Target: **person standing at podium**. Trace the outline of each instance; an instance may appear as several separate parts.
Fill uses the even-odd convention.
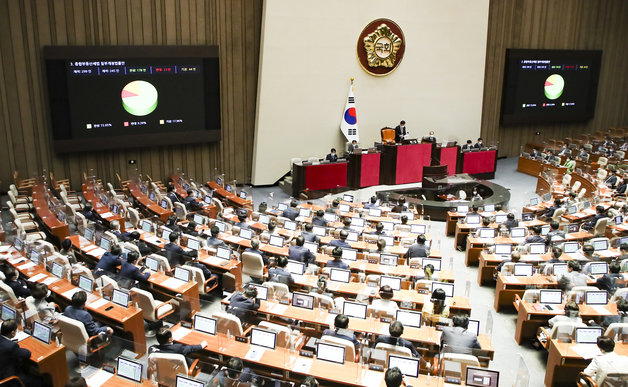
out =
[[[335,148],[331,148],[330,153],[326,155],[326,160],[331,162],[335,162],[338,160],[338,156]]]
[[[395,129],[395,141],[396,143],[400,143],[405,138],[408,133],[405,125],[406,123],[403,119]]]

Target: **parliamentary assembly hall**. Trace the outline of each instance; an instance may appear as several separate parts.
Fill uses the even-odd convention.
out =
[[[0,0],[0,387],[306,387],[323,386],[628,387],[628,0]]]

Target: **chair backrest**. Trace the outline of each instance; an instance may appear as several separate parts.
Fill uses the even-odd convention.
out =
[[[228,330],[230,334],[233,335],[239,336],[243,335],[243,330],[242,325],[240,319],[236,316],[226,312],[218,311],[213,313],[212,317],[217,318],[217,326],[216,331],[219,333],[226,334]]]
[[[602,156],[598,158],[598,161],[597,161],[600,166],[601,167],[605,167],[608,162],[608,158],[603,156]]]
[[[530,303],[534,303],[539,301],[540,297],[540,290],[538,289],[526,289],[524,293],[522,299],[524,301]]]
[[[186,265],[185,264],[185,269],[186,269],[192,272],[193,276],[192,280],[196,282],[198,287],[199,293],[200,295],[206,294],[204,285],[205,283],[205,278],[203,272],[200,268],[192,266]]]
[[[505,275],[513,275],[514,271],[514,267],[515,263],[513,262],[506,262],[502,267],[500,273],[504,274]]]
[[[587,189],[586,188],[582,188],[578,193],[577,197],[578,199],[582,199],[585,195],[587,191]]]
[[[130,288],[130,294],[137,307],[142,310],[143,316],[144,319],[150,321],[156,321],[155,314],[155,309],[156,305],[152,294],[144,290],[137,288]]]
[[[15,195],[12,191],[8,191],[7,193],[9,197],[9,200],[14,204],[18,203],[17,202],[17,195]]]
[[[129,207],[127,209],[127,214],[129,222],[133,225],[133,227],[137,228],[139,227],[140,219],[139,213],[136,209]]]
[[[187,210],[185,206],[182,203],[176,202],[175,201],[174,206],[175,214],[179,220],[183,220],[186,219],[187,214]]]
[[[58,321],[57,325],[62,335],[60,341],[66,348],[75,353],[82,354],[87,354],[87,346],[89,337],[83,323],[63,315],[57,316]]]
[[[617,372],[607,373],[604,378],[601,382],[598,387],[624,387],[628,385],[628,372],[624,370]]]
[[[547,339],[560,339],[564,341],[568,340],[572,340],[575,334],[575,329],[581,327],[586,327],[586,324],[581,322],[569,321],[557,321],[553,326],[550,332],[550,337]]]
[[[566,295],[566,300],[569,301],[573,301],[577,299],[575,298],[580,298],[580,300],[584,300],[584,296],[587,291],[596,291],[600,290],[597,287],[593,286],[575,286],[571,288],[571,289]],[[585,263],[585,267],[589,267],[586,265]]]
[[[381,276],[377,274],[370,274],[366,276],[366,280],[365,283],[369,286],[379,287],[379,284]]]
[[[611,302],[615,302],[621,298],[627,298],[628,294],[628,288],[617,288],[612,298]]]
[[[10,188],[10,192],[16,197],[19,196],[19,192],[17,188],[14,184],[11,184],[9,188]]]
[[[129,242],[123,242],[122,244],[123,248],[126,248],[127,250],[134,251],[139,254],[141,256],[139,248],[133,243]]]
[[[355,362],[355,347],[353,342],[348,340],[333,336],[323,335],[320,340],[321,342],[331,344],[342,346],[346,347],[345,354],[345,361],[350,362]]]
[[[112,244],[117,244],[119,243],[118,239],[116,235],[109,231],[105,231],[104,234],[106,237],[112,241]]]
[[[248,275],[252,277],[258,278],[262,278],[263,276],[264,265],[262,257],[260,254],[248,252],[243,252],[241,256],[242,264],[242,274]]]
[[[611,323],[605,331],[604,335],[613,339],[617,342],[624,341],[628,341],[628,323],[621,322],[619,323]]]
[[[17,303],[18,301],[16,296],[12,289],[12,288],[2,281],[0,281],[0,301],[10,300],[13,303]]]
[[[88,224],[87,220],[83,214],[79,212],[75,213],[74,221],[80,233],[83,233]]]
[[[395,316],[395,310],[388,308],[383,308],[372,305],[368,305],[367,310],[367,315],[368,317],[381,318],[386,317],[390,318],[394,318]]]
[[[605,235],[606,228],[608,223],[608,218],[604,217],[606,218],[599,218],[594,227],[594,236],[601,236]]]
[[[80,276],[84,276],[88,278],[94,282],[94,278],[92,273],[89,269],[88,267],[83,266],[79,265],[75,265],[75,266],[71,268],[71,275],[75,276],[78,278]],[[66,258],[66,262],[67,260],[66,256],[62,258]]]
[[[273,289],[273,294],[276,300],[277,299],[283,299],[289,296],[289,288],[287,284],[276,282],[265,282],[265,285]]]
[[[147,372],[150,378],[157,381],[158,385],[163,385],[172,386],[176,385],[176,378],[177,374],[188,375],[188,369],[185,357],[181,354],[163,353],[157,352],[149,355],[148,358],[148,367]]]
[[[54,246],[49,242],[42,240],[40,240],[35,242],[35,244],[43,249],[47,256],[53,255],[56,251]]]
[[[553,216],[552,215],[552,220],[559,221],[562,215],[565,214],[566,210],[565,208],[560,208],[555,210]]]
[[[273,323],[266,321],[261,321],[258,326],[277,333],[277,346],[285,348],[290,348],[291,343],[292,339],[292,331],[287,327],[283,325]]]
[[[150,257],[153,258],[159,262],[159,267],[164,269],[165,271],[170,272],[171,268],[169,262],[167,258],[161,255],[157,254],[151,254]]]
[[[398,355],[403,356],[412,357],[412,353],[410,349],[406,347],[388,344],[386,343],[377,343],[375,347],[376,350],[381,350],[386,352],[385,361],[385,367],[388,368],[388,361],[389,355]]]
[[[309,294],[314,297],[314,307],[317,307],[323,309],[334,309],[335,307],[334,299],[331,297],[326,295],[320,294],[315,291],[313,291],[309,293]]]
[[[218,213],[220,213],[224,211],[224,207],[222,203],[219,199],[215,198],[212,198],[212,202],[216,207]]]
[[[572,179],[571,175],[567,174],[566,174],[563,176],[562,183],[564,186],[569,186],[569,183],[570,185]]]
[[[382,143],[394,143],[395,141],[395,129],[389,128],[385,128],[381,129],[381,139]]]
[[[466,373],[466,368],[469,366],[475,367],[479,367],[479,361],[477,357],[472,355],[466,354],[462,354],[450,352],[446,352],[442,354],[440,369],[441,369],[441,376],[447,375],[445,367],[445,362],[459,363],[459,367],[461,374],[461,382],[465,383]]]
[[[581,185],[581,182],[580,181],[576,181],[573,185],[571,189],[572,189],[572,191],[576,192],[580,189]]]

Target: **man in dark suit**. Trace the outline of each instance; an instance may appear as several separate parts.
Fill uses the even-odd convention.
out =
[[[326,160],[331,162],[335,162],[338,160],[338,156],[335,148],[331,148],[330,153],[326,155]]]
[[[410,246],[406,254],[407,258],[411,258],[420,257],[424,258],[429,256],[430,250],[425,244],[426,238],[424,234],[418,235],[416,243]]]
[[[17,270],[10,265],[6,270],[5,274],[6,278],[4,281],[13,291],[16,297],[20,298],[25,298],[31,295],[30,289],[25,281],[19,278],[19,274]]]
[[[423,138],[423,140],[433,143],[436,143],[436,139],[437,140],[435,136],[435,132],[434,131],[430,131],[428,135]]]
[[[164,249],[171,268],[174,268],[175,266],[182,265],[187,261],[189,257],[182,247],[176,243],[179,237],[178,233],[173,232],[169,236],[170,242],[164,245]]]
[[[474,144],[474,148],[479,149],[483,148],[484,147],[483,140],[482,138],[478,138],[476,144]]]
[[[299,212],[296,208],[297,206],[297,201],[293,199],[290,203],[290,207],[286,208],[287,209],[283,211],[282,216],[294,221],[298,216]]]
[[[372,196],[370,199],[370,201],[366,203],[364,203],[363,207],[364,209],[377,208],[377,204],[376,206],[377,200],[377,196]]]
[[[138,261],[139,255],[136,251],[132,251],[127,254],[127,260],[123,263],[120,272],[120,277],[125,278],[131,281],[146,282],[152,273],[148,272],[143,272],[135,265]]]
[[[16,341],[13,341],[17,333],[17,324],[15,320],[10,319],[3,322],[0,331],[0,361],[2,365],[0,368],[0,380],[4,379],[11,376],[18,376],[23,383],[27,386],[34,386],[38,385],[36,379],[22,370],[28,364],[22,364],[28,362],[31,356],[31,352],[27,349],[21,348]]]
[[[379,235],[377,236],[383,235],[387,235],[385,231],[384,230],[384,225],[380,222],[379,221],[376,225],[375,230],[370,233],[370,235]]]
[[[606,290],[609,294],[613,294],[620,287],[625,287],[625,283],[623,275],[620,273],[621,267],[618,261],[614,261],[609,264],[609,273],[605,274],[601,277],[596,280],[596,284],[599,290]]]
[[[356,352],[360,346],[360,343],[357,338],[355,334],[352,330],[347,329],[349,322],[349,317],[343,314],[338,314],[334,320],[334,329],[325,329],[322,335],[335,337],[343,339],[350,341],[354,343],[355,348]]]
[[[342,249],[341,247],[337,247],[332,251],[332,255],[333,259],[328,261],[326,264],[326,267],[332,268],[349,269],[349,265],[343,261],[342,260]]]
[[[465,145],[462,146],[462,151],[469,151],[474,149],[474,147],[472,141],[473,140],[467,140]]]
[[[542,231],[542,230],[541,226],[537,225],[536,225],[532,227],[532,229],[533,235],[528,236],[524,241],[524,244],[537,243],[546,243],[546,239],[541,235]]]
[[[118,238],[118,241],[127,241],[131,240],[130,234],[131,233],[127,232],[122,233],[120,230],[120,225],[118,221],[115,220],[110,223],[112,229],[112,233]]]
[[[402,120],[399,125],[395,127],[395,143],[399,143],[404,139],[407,134],[406,125],[405,127],[406,121]]]
[[[347,152],[349,153],[353,153],[354,150],[359,149],[360,149],[360,147],[356,140],[352,140],[352,141],[347,147]]]
[[[598,220],[599,220],[606,217],[604,206],[600,205],[596,205],[596,214],[592,220],[586,223],[581,227],[586,230],[590,230],[594,228]]]
[[[560,225],[558,221],[551,221],[550,224],[550,230],[547,235],[547,242],[551,244],[553,237],[557,240],[564,240],[565,236],[565,232],[560,230]]]
[[[327,213],[337,214],[338,207],[340,203],[340,199],[339,198],[335,198],[332,202],[332,203],[331,207],[329,207],[324,211]]]
[[[328,246],[346,248],[351,248],[350,244],[346,242],[347,236],[348,238],[348,232],[345,230],[341,230],[339,236],[340,239],[335,239],[329,242]]]
[[[306,265],[310,263],[315,261],[315,257],[309,249],[304,246],[305,239],[301,236],[298,236],[295,241],[297,243],[293,246],[289,246],[289,259],[305,263]]]
[[[313,228],[313,225],[309,223],[305,223],[304,229],[305,230],[301,232],[301,236],[303,236],[306,242],[312,242],[319,243],[320,241],[319,237],[315,234],[312,232]]]
[[[326,227],[327,225],[327,221],[324,217],[325,212],[321,209],[317,210],[316,214],[312,219],[312,225]]]
[[[285,256],[281,256],[277,258],[277,266],[273,268],[269,269],[268,274],[270,281],[275,282],[284,283],[282,284],[290,285],[294,284],[294,280],[291,273],[284,269],[287,266],[288,260]]]
[[[519,223],[514,214],[512,213],[508,213],[507,215],[507,219],[504,225],[508,230],[510,230],[515,227],[518,227]]]
[[[416,349],[414,345],[409,341],[401,337],[404,331],[404,325],[399,321],[393,321],[389,326],[389,335],[380,335],[375,342],[375,348],[379,342],[380,343],[404,347],[410,349],[412,356],[418,358],[424,362],[426,362]]]
[[[77,292],[72,296],[71,303],[65,310],[63,314],[67,317],[82,322],[89,337],[94,336],[102,333],[111,335],[113,332],[112,328],[105,326],[100,326],[96,323],[95,323],[91,314],[84,309],[87,298],[87,294],[82,290]]]
[[[234,226],[238,227],[241,229],[246,229],[250,228],[249,224],[245,221],[247,220],[247,215],[246,210],[242,210],[244,211],[239,211],[237,215],[238,219],[238,221],[234,223]]]
[[[560,150],[557,155],[561,157],[565,156],[569,156],[571,155],[571,151],[567,148],[567,145],[563,144],[562,148]]]
[[[251,247],[245,249],[244,252],[259,254],[262,258],[264,263],[264,265],[268,265],[270,261],[265,252],[259,250],[259,247],[260,243],[259,239],[256,238],[251,240]]]
[[[257,298],[257,289],[252,286],[244,288],[244,293],[238,291],[234,293],[230,300],[230,304],[226,311],[238,317],[243,324],[256,325],[259,320],[257,316],[257,311],[260,306],[260,302]]]
[[[612,187],[616,186],[618,181],[618,177],[613,171],[609,171],[609,176],[606,178],[605,183],[607,186]]]
[[[210,228],[210,232],[211,236],[208,238],[206,240],[208,247],[210,247],[214,248],[218,246],[226,246],[225,242],[218,238],[220,231],[219,227],[214,225]]]
[[[175,186],[171,184],[170,183],[167,187],[167,193],[166,195],[170,200],[173,204],[177,202],[181,203],[182,202],[183,202],[182,198],[177,194],[175,190]]]
[[[186,357],[187,364],[191,364],[190,360],[187,357],[189,354],[200,351],[207,346],[207,342],[203,341],[198,345],[186,345],[173,342],[172,333],[168,327],[161,327],[156,334],[156,338],[159,343],[149,347],[149,354],[157,353],[176,354],[180,354]]]
[[[120,257],[122,250],[119,245],[115,245],[111,247],[111,251],[105,253],[100,259],[94,270],[94,274],[99,276],[103,274],[112,273],[116,273],[118,267],[122,265],[122,261]]]
[[[188,189],[187,194],[187,195],[183,202],[183,203],[188,211],[198,211],[202,209],[203,205],[198,201],[196,199],[194,195],[194,191]]]
[[[544,214],[545,217],[550,218],[553,216],[555,211],[560,208],[562,204],[562,200],[558,198],[557,197],[554,201],[554,205],[548,208]]]
[[[402,212],[407,211],[406,202],[405,196],[400,196],[397,201],[397,205],[394,206],[391,210],[391,212],[397,213],[401,213]]]
[[[453,327],[446,327],[442,329],[441,344],[441,348],[444,348],[444,352],[449,352],[465,354],[472,354],[472,349],[481,349],[481,346],[475,333],[467,331],[469,320],[467,316],[462,314],[458,314],[453,317]]]
[[[98,217],[94,214],[92,205],[89,203],[87,203],[81,212],[82,215],[89,221],[95,222],[99,222],[99,221]]]

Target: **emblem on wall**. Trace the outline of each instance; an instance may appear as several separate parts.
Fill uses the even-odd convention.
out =
[[[357,46],[357,54],[359,62],[362,68],[371,75],[382,76],[389,74],[398,66],[402,59],[405,51],[405,38],[401,29],[396,23],[388,19],[378,19],[369,23],[362,31],[358,39]]]

